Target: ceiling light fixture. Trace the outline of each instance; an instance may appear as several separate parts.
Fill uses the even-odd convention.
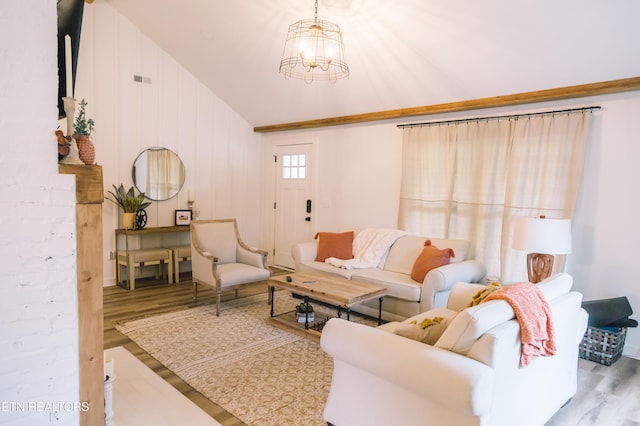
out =
[[[325,80],[335,83],[337,79],[349,77],[349,68],[345,60],[342,32],[339,26],[325,20],[317,20],[318,1],[315,0],[315,14],[314,19],[306,19],[297,21],[289,27],[281,61],[279,71],[287,79],[292,77],[302,79],[308,83],[318,80]]]

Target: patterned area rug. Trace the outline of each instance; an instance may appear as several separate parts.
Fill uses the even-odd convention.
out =
[[[330,386],[333,366],[332,359],[322,351],[317,343],[266,324],[269,313],[266,294],[234,300],[223,304],[219,317],[215,317],[215,306],[204,306],[133,321],[115,326],[118,330],[126,335],[178,376],[208,398],[247,424],[259,426],[266,425],[325,425],[322,414]],[[301,301],[279,291],[275,297],[275,309],[276,313],[291,310]],[[372,323],[364,319],[355,319],[361,322]],[[328,309],[321,306],[315,310]]]

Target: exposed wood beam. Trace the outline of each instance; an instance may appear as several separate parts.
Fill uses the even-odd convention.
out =
[[[254,127],[254,132],[262,133],[297,130],[393,119],[420,116],[442,113],[482,109],[551,101],[631,91],[640,90],[640,77],[631,78],[542,90],[502,96],[491,97],[425,106],[399,109],[304,121],[270,125]]]

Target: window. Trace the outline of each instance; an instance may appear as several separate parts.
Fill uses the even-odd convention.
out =
[[[282,179],[305,179],[306,175],[306,158],[305,154],[295,154],[291,155],[282,155]]]
[[[420,235],[428,235],[434,238],[462,239],[470,242],[469,257],[481,260],[487,268],[488,274],[497,276],[506,283],[526,280],[525,255],[511,247],[515,216],[537,217],[540,213],[552,218],[573,218],[583,167],[591,119],[590,108],[545,113],[430,123],[403,128],[403,163],[399,215],[399,228]],[[561,269],[562,263],[555,262]]]

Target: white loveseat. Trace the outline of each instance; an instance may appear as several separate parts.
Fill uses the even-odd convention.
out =
[[[318,249],[318,242],[314,241],[295,244],[291,250],[296,272],[318,272],[339,275],[350,279],[378,284],[388,288],[382,306],[382,318],[389,321],[403,320],[435,307],[445,305],[452,285],[458,281],[471,282],[481,282],[487,273],[483,264],[476,260],[468,260],[469,243],[467,241],[430,238],[411,235],[407,235],[396,240],[390,248],[386,257],[378,268],[354,269],[343,269],[324,262],[315,261]],[[410,275],[414,262],[423,249],[426,240],[430,240],[433,245],[441,249],[452,248],[455,253],[450,264],[438,267],[427,273],[423,282],[415,282]],[[356,305],[351,309],[373,316],[378,317],[378,301]]]
[[[357,425],[490,425],[495,426],[526,425],[542,425],[576,393],[578,348],[587,326],[587,313],[581,308],[582,294],[570,290],[573,278],[566,274],[558,274],[538,284],[549,304],[555,333],[557,352],[554,356],[534,358],[527,367],[520,367],[520,327],[509,304],[502,300],[488,301],[454,314],[454,318],[433,346],[392,333],[399,323],[391,323],[375,328],[339,319],[331,319],[324,328],[321,337],[321,346],[334,360],[332,384],[324,412],[325,421],[336,426]],[[447,307],[457,309],[465,304],[454,287]],[[418,319],[444,313],[445,309],[438,308],[433,312],[421,314]]]

